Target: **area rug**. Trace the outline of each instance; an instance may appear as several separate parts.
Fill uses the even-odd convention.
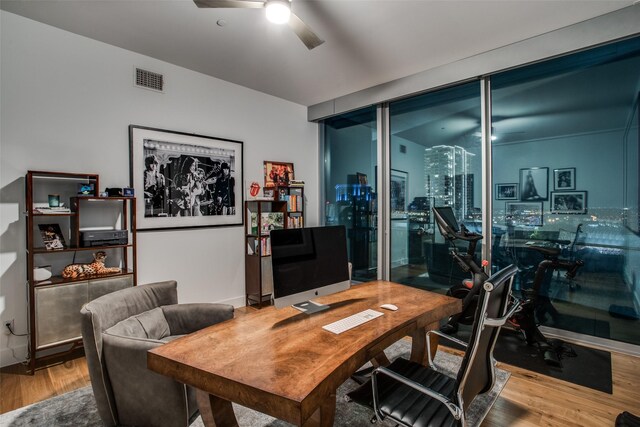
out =
[[[0,427],[77,427],[81,426],[100,427],[102,423],[98,415],[91,387],[90,386],[0,415]],[[348,402],[344,395],[359,385],[350,378],[338,388],[335,426],[366,427],[371,425],[369,421],[373,415],[373,411],[354,403]],[[467,420],[469,426],[479,426],[504,387],[510,375],[507,371],[496,369],[496,383],[491,391],[475,399],[469,409]],[[286,427],[290,424],[244,407],[234,404],[234,410],[240,427]],[[442,351],[438,351],[435,362],[442,371],[454,375],[461,362],[461,357]],[[408,358],[410,351],[410,341],[401,340],[384,351],[391,360],[400,355]],[[202,421],[200,417],[191,425],[195,427],[203,427]],[[380,426],[393,427],[394,423],[383,422]]]

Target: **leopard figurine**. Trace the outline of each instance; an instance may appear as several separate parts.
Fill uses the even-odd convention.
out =
[[[71,264],[66,266],[62,272],[62,277],[69,279],[78,279],[98,275],[117,273],[121,272],[121,269],[117,267],[105,267],[104,262],[107,254],[103,251],[99,251],[93,254],[94,258],[94,262],[87,264]]]

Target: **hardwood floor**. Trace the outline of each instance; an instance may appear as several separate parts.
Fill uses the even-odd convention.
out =
[[[481,426],[486,427],[521,426],[563,426],[590,427],[613,426],[616,416],[625,410],[640,415],[640,368],[640,358],[612,352],[613,394],[599,392],[512,366],[499,364],[504,369],[510,371],[512,375],[493,408]],[[23,365],[14,365],[0,370],[0,413],[4,413],[90,384],[85,358],[81,356],[37,371],[34,376],[28,375]]]
[[[86,360],[83,355],[80,354],[71,359],[68,358],[64,361],[52,361],[48,368],[37,369],[34,375],[30,375],[27,371],[27,366],[18,364],[0,369],[0,413],[4,413],[9,411],[90,385],[90,380]]]

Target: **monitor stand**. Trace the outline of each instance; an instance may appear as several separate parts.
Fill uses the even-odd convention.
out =
[[[310,301],[305,301],[297,304],[293,304],[292,307],[306,314],[310,314],[322,311],[327,309],[330,307],[327,305],[322,305],[309,300]]]

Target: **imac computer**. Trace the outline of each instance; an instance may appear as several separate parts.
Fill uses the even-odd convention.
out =
[[[308,314],[326,309],[329,307],[308,301],[314,297],[326,295],[348,289],[350,285],[346,237],[346,230],[344,226],[325,226],[319,227],[274,230],[270,233],[272,256],[274,305],[279,308],[291,305]]]

